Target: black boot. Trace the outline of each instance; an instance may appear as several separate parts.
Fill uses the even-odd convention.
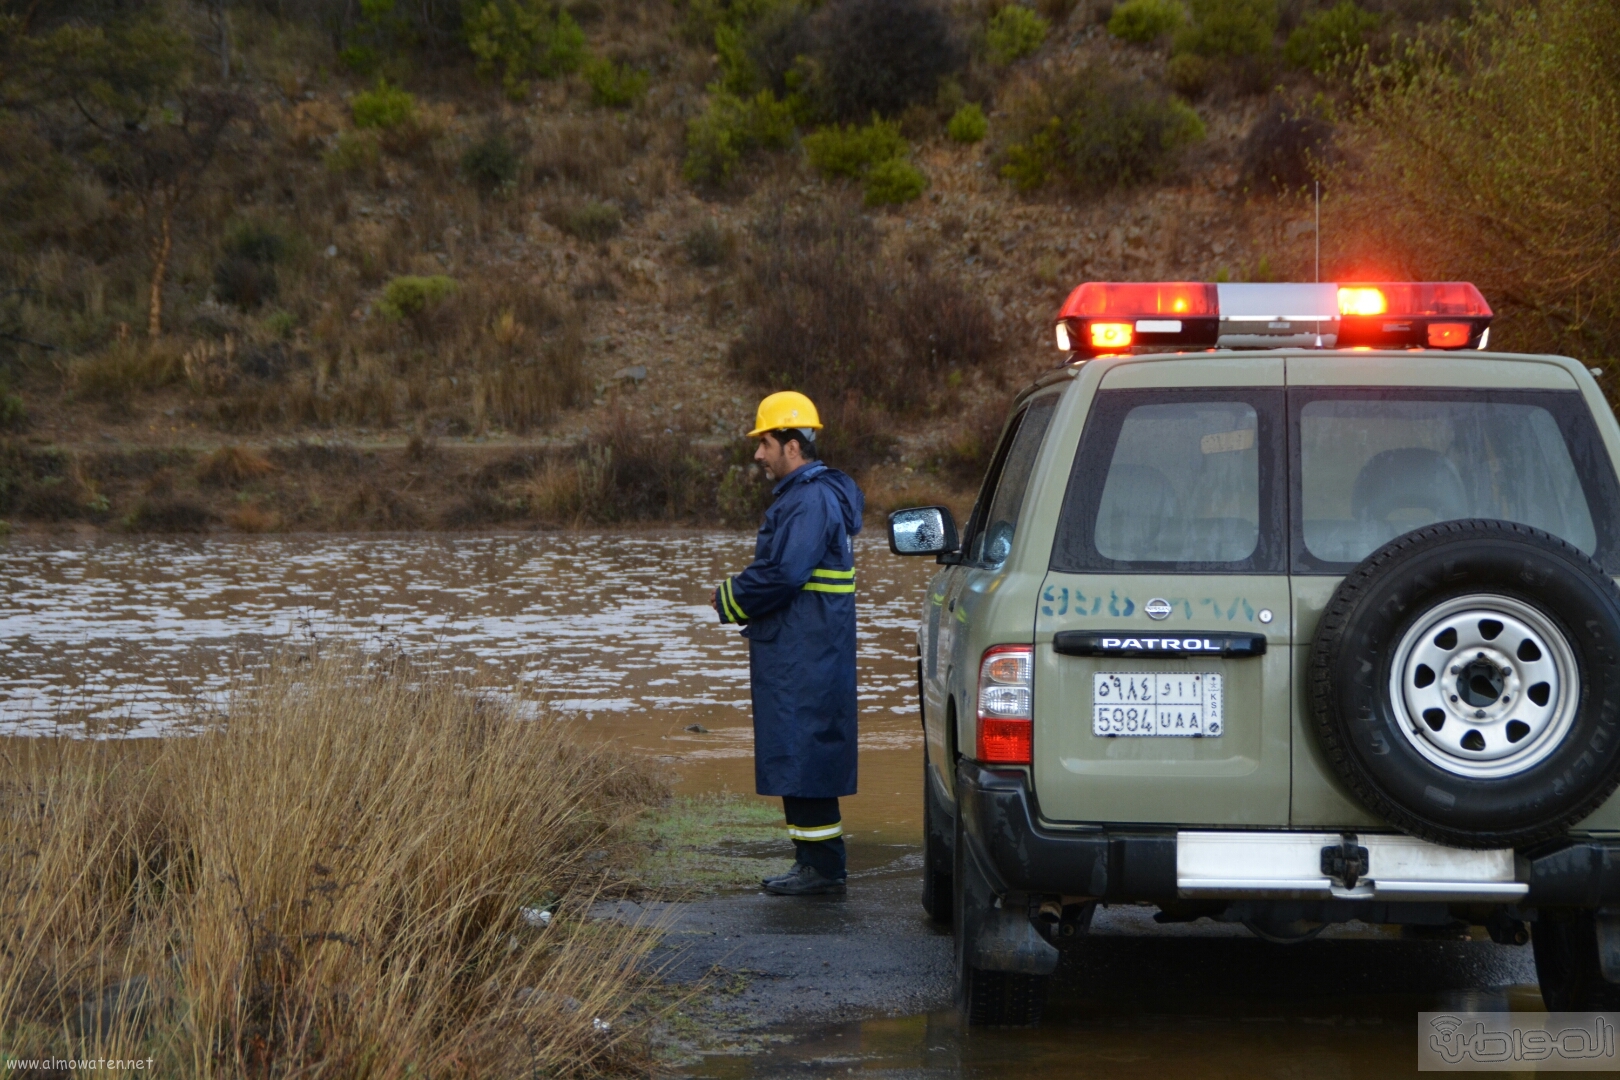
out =
[[[761,879],[762,885],[768,888],[773,884],[787,880],[796,876],[804,865],[796,861],[791,868],[784,873]]]
[[[842,878],[828,878],[809,865],[797,865],[792,875],[764,882],[765,891],[775,895],[796,896],[842,894],[846,893],[846,884]]]

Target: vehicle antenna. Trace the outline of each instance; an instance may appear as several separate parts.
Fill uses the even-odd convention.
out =
[[[1314,197],[1315,226],[1313,232],[1315,247],[1315,282],[1320,284],[1320,180],[1316,179],[1314,183],[1315,192]],[[1323,347],[1320,322],[1318,322],[1318,331],[1315,344],[1318,349]]]

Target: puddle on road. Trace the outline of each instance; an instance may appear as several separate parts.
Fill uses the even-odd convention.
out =
[[[493,678],[544,696],[589,734],[651,754],[674,767],[683,792],[754,792],[746,646],[734,629],[720,627],[707,603],[713,585],[751,560],[754,538],[739,533],[693,532],[678,535],[557,533],[475,537],[330,537],[5,543],[0,551],[0,735],[68,733],[139,736],[163,734],[197,699],[217,698],[271,647],[325,636],[357,638],[372,647],[394,646],[467,672],[482,666]],[[933,561],[893,557],[881,536],[870,534],[857,539],[862,792],[845,807],[850,831],[910,842],[920,837],[920,733],[915,700],[914,624]]]
[[[1417,1076],[1418,1011],[1542,1011],[1527,955],[1481,942],[1408,941],[1370,930],[1295,947],[1275,946],[1239,935],[1157,937],[1141,926],[1124,925],[1069,950],[1057,975],[1045,1022],[1039,1029],[967,1029],[954,1009],[781,1031],[790,1040],[750,1057],[710,1057],[685,1073],[706,1080],[760,1080],[790,1077],[864,1077],[889,1080],[1064,1080],[1076,1076],[1106,1080],[1145,1080],[1273,1077],[1288,1080],[1333,1080]]]

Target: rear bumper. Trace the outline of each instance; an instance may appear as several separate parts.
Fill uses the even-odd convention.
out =
[[[963,761],[956,774],[956,810],[963,818],[963,833],[998,893],[1024,892],[1095,898],[1113,903],[1230,899],[1404,901],[1594,907],[1620,902],[1620,841],[1571,837],[1522,853],[1473,853],[1444,849],[1418,869],[1377,880],[1380,867],[1392,867],[1427,845],[1396,834],[1363,834],[1358,841],[1372,852],[1370,879],[1347,889],[1315,874],[1310,853],[1339,840],[1339,834],[1274,830],[1187,831],[1168,827],[1106,824],[1058,830],[1041,826],[1025,773],[992,769]]]

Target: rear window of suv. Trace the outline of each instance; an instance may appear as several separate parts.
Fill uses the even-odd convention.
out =
[[[1383,389],[1375,390],[1291,390],[1295,522],[1294,561],[1296,572],[1344,572],[1392,538],[1429,523],[1466,518],[1501,519],[1530,525],[1556,535],[1612,567],[1605,551],[1614,535],[1615,478],[1584,401],[1578,393]]]
[[[1283,393],[1278,389],[1102,390],[1096,398],[1074,462],[1053,552],[1051,569],[1067,572],[1098,571],[1281,573],[1284,565],[1284,518],[1281,511]]]

